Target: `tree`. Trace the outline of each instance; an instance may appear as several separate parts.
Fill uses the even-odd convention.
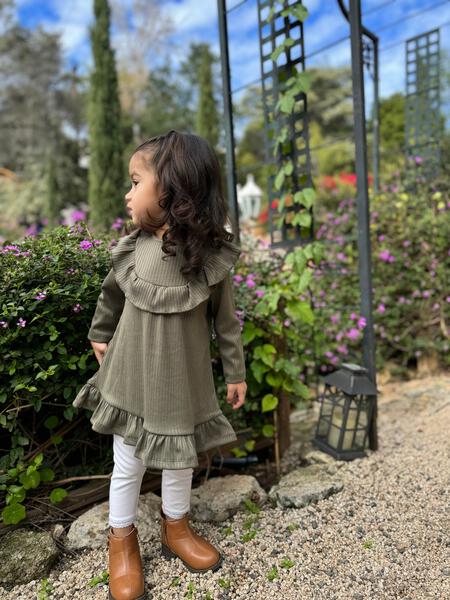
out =
[[[207,46],[201,54],[201,60],[199,66],[198,75],[199,97],[196,124],[196,130],[197,134],[209,140],[213,147],[218,146],[219,136],[219,117],[217,109],[217,102],[215,98],[215,94],[212,71],[212,66],[215,59]]]
[[[90,78],[88,109],[89,143],[90,153],[88,183],[88,201],[90,208],[90,217],[94,226],[105,229],[110,227],[117,216],[125,216],[124,195],[125,174],[123,164],[123,139],[121,125],[121,111],[118,93],[118,86],[114,52],[110,44],[110,8],[107,0],[94,0],[94,9],[95,21],[90,30],[94,66]]]

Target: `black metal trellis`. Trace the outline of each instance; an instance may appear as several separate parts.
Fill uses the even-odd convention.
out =
[[[441,136],[440,85],[440,32],[438,28],[406,40],[406,71],[405,75],[406,85],[405,112],[405,135],[406,169],[415,175],[419,172],[428,179],[435,177],[440,173],[440,140]]]
[[[295,98],[294,111],[288,115],[281,114],[277,117],[275,113],[275,107],[286,86],[286,82],[299,69],[304,72],[304,48],[303,23],[290,15],[282,16],[281,12],[290,4],[286,1],[275,3],[271,0],[257,0],[261,77],[266,142],[265,147],[266,159],[268,164],[273,162],[274,141],[284,127],[287,131],[286,144],[279,146],[275,162],[279,169],[288,158],[292,163],[293,169],[291,177],[294,187],[298,189],[311,186],[311,165],[310,160],[306,94],[300,91]],[[274,230],[272,217],[276,211],[272,207],[273,200],[282,194],[274,190],[275,175],[269,175],[268,187],[269,193],[269,207],[271,242],[273,247],[280,246],[284,247],[297,245],[299,241],[313,241],[313,218],[308,232],[298,226],[289,225],[284,222],[281,230]],[[277,45],[287,38],[294,40],[294,45],[285,48],[278,59],[274,60],[270,57]],[[266,20],[270,10],[277,6],[279,10],[275,10],[269,24]],[[284,214],[298,210],[298,206],[285,207]]]

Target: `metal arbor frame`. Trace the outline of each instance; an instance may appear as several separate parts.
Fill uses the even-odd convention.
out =
[[[358,266],[361,303],[361,313],[366,320],[362,344],[363,356],[363,364],[367,369],[370,380],[376,385],[375,342],[372,313],[372,290],[369,215],[368,177],[363,66],[364,65],[360,0],[350,0],[350,6],[347,12],[350,24],[351,42],[355,145],[355,155],[357,182],[358,251],[359,257]],[[232,101],[230,87],[230,72],[228,52],[227,19],[227,12],[225,0],[218,0],[219,31],[221,50],[227,160],[227,177],[231,208],[237,233],[239,229],[236,190],[236,171],[234,159],[234,148],[232,108]],[[270,123],[271,106],[277,101],[268,95],[279,90],[278,84],[280,78],[272,72],[277,70],[275,61],[272,70],[266,73],[261,63],[263,81],[273,75],[272,87],[266,86],[265,93],[267,105],[265,110],[266,122]],[[376,424],[377,414],[376,396],[375,395],[373,413],[369,431],[369,448],[375,451],[378,447],[377,428]],[[277,30],[272,28],[270,37],[263,36],[260,22],[260,44],[270,42],[272,51]],[[301,55],[298,61],[304,65],[303,40],[303,28],[300,28]],[[275,0],[258,0],[258,5],[273,7]],[[307,124],[306,101],[300,114],[302,120]],[[306,143],[305,154],[306,162],[309,166],[309,149]],[[374,71],[375,81],[379,80],[377,63]],[[308,171],[302,182],[306,186],[310,176]],[[307,127],[300,127],[304,138],[307,134]],[[267,59],[266,53],[261,52],[261,61]],[[284,23],[282,28],[286,31],[290,25]],[[378,118],[376,114],[376,126],[378,129]],[[266,157],[271,155],[266,150]],[[283,66],[283,72],[288,67]],[[288,0],[290,5],[294,3]]]

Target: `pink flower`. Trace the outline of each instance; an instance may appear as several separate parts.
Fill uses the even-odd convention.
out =
[[[423,295],[424,298],[426,298],[430,297],[431,293],[429,290],[424,290],[422,295]]]
[[[234,282],[239,283],[243,281],[243,277],[241,275],[237,274],[236,274],[232,276],[234,277],[233,278]]]
[[[366,318],[362,316],[358,320],[357,326],[358,324],[358,328],[362,329],[363,328],[366,326]]]
[[[353,312],[350,315],[350,319],[354,320],[358,318],[358,317],[357,313]]]
[[[81,309],[81,305],[78,303],[72,308],[73,312],[78,313],[79,313]]]
[[[358,338],[360,334],[360,332],[359,330],[355,328],[351,328],[346,334],[346,335],[349,339],[353,340]]]
[[[92,247],[92,243],[88,240],[82,240],[79,245],[84,250],[88,249]]]
[[[45,291],[43,292],[39,292],[35,297],[34,295],[34,299],[42,300],[46,298],[46,292]]]
[[[256,291],[255,289],[255,294],[258,298],[262,298],[265,294],[265,291],[261,289],[257,289]]]
[[[0,320],[0,325],[2,328],[6,328],[8,327],[8,323],[2,320],[1,322]]]
[[[379,258],[385,262],[393,262],[395,261],[395,257],[393,255],[392,256],[388,250],[384,250],[379,253]]]
[[[291,320],[289,319],[285,319],[283,323],[283,324],[285,327],[289,327],[291,323]]]
[[[380,303],[377,309],[378,312],[383,313],[385,312],[385,305],[382,303]]]
[[[23,328],[26,324],[26,320],[22,319],[24,318],[19,318],[18,323],[17,321],[17,325]]]
[[[330,319],[332,323],[337,323],[340,319],[340,314],[333,314],[335,315],[331,315]]]
[[[378,236],[378,239],[380,242],[385,240],[385,236],[386,235],[382,234]]]
[[[255,287],[256,285],[255,281],[252,279],[247,277],[246,282],[247,287]]]

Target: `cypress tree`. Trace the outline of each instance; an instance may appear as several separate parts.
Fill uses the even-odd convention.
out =
[[[212,70],[213,57],[207,47],[201,51],[201,58],[198,73],[199,94],[196,124],[196,133],[209,140],[213,147],[217,146],[219,139],[219,119],[216,100],[214,94],[214,90]]]
[[[110,44],[110,8],[107,0],[94,0],[95,23],[90,29],[90,34],[93,58],[93,69],[90,76],[90,86],[88,98],[89,157],[88,190],[88,202],[90,209],[90,220],[95,228],[104,229],[110,228],[116,217],[124,215],[124,192],[123,141],[121,125],[121,112],[118,91],[118,84],[114,52]]]

